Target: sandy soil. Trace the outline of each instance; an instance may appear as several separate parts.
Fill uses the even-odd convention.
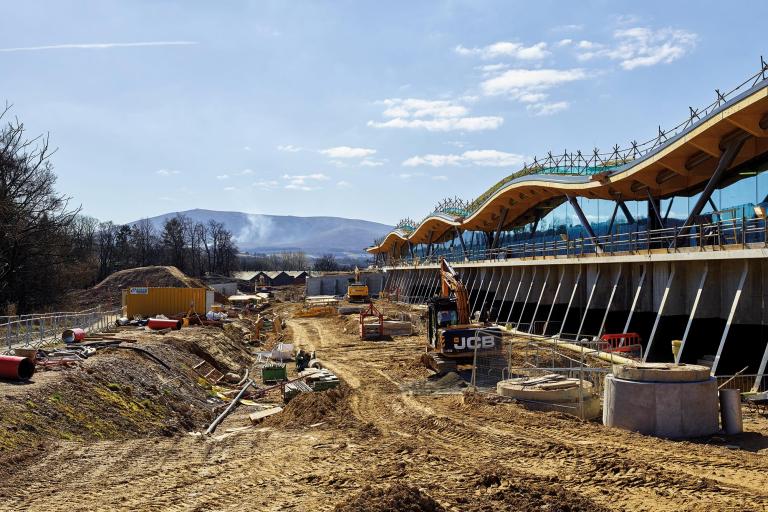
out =
[[[282,418],[217,439],[188,436],[88,442],[63,442],[21,467],[0,484],[0,510],[332,510],[338,505],[340,510],[662,510],[766,510],[768,506],[767,421],[752,414],[745,419],[746,434],[732,438],[716,437],[698,442],[674,442],[647,437],[557,415],[527,411],[513,404],[495,403],[477,395],[416,395],[402,391],[415,380],[423,380],[428,373],[417,363],[423,345],[420,335],[387,342],[361,342],[354,334],[342,332],[346,323],[337,318],[288,320],[294,340],[303,347],[317,351],[318,357],[347,383],[344,390],[289,404]],[[242,407],[219,427],[218,434],[247,424],[248,407]],[[324,411],[320,419],[312,410]]]

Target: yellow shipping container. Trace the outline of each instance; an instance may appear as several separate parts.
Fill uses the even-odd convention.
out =
[[[149,287],[133,287],[122,291],[122,302],[124,315],[130,318],[137,316],[147,317],[162,314],[168,316],[185,313],[191,309],[202,317],[213,303],[213,291],[202,288]]]

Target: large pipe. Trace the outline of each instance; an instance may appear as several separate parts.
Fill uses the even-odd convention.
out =
[[[147,325],[150,329],[159,330],[169,328],[177,330],[181,329],[182,325],[182,321],[173,319],[149,318]]]
[[[81,328],[73,328],[71,329],[67,329],[62,332],[62,340],[66,343],[71,343],[78,342],[82,341],[85,337],[85,331]]]
[[[27,380],[31,378],[35,371],[35,365],[31,359],[26,357],[10,356],[0,356],[0,378],[14,380]]]

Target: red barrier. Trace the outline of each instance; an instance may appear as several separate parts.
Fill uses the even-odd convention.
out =
[[[600,338],[601,344],[600,349],[606,352],[615,352],[629,354],[642,354],[642,340],[639,334],[635,333],[622,333],[618,334],[605,334]]]
[[[30,358],[14,356],[0,356],[0,378],[15,380],[27,380],[31,378],[35,371],[35,365]]]
[[[169,328],[177,330],[180,330],[182,326],[182,320],[168,319],[154,318],[150,318],[147,325],[150,329],[159,330]]]

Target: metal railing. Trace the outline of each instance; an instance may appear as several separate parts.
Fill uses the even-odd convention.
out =
[[[15,348],[32,348],[37,349],[56,344],[61,342],[61,335],[64,330],[78,327],[83,329],[87,332],[99,332],[112,326],[121,313],[121,309],[104,310],[99,307],[77,312],[55,312],[33,315],[4,316],[4,323],[0,323],[0,334],[5,336],[4,350],[8,353],[12,353]]]
[[[743,218],[696,224],[686,227],[680,226],[649,230],[641,230],[603,235],[593,238],[586,236],[573,239],[563,238],[550,240],[518,242],[491,249],[471,248],[466,253],[459,247],[438,250],[431,256],[390,259],[387,266],[407,266],[436,264],[442,256],[449,262],[474,262],[529,258],[570,258],[597,257],[609,255],[631,255],[661,251],[666,253],[716,250],[753,247],[755,243],[768,247],[768,222],[760,218]]]
[[[718,387],[722,386],[722,389],[739,389],[742,393],[747,392],[763,392],[768,390],[768,374],[759,374],[755,373],[753,374],[721,375],[716,376]]]

